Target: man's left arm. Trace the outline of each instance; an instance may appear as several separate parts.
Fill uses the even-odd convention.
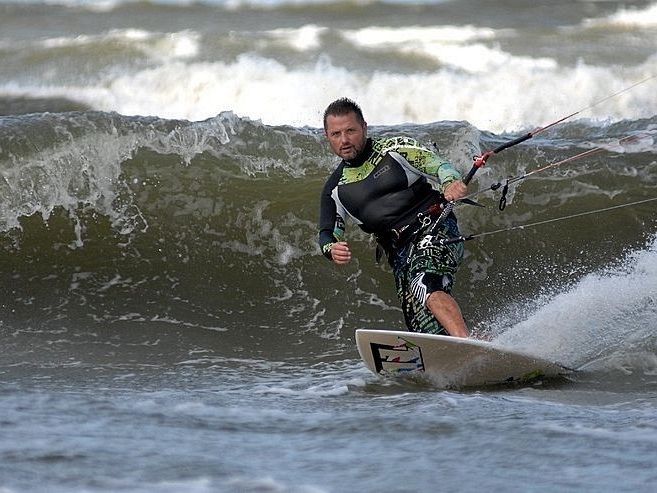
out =
[[[408,143],[404,148],[399,150],[406,158],[410,164],[422,174],[435,178],[438,183],[438,188],[444,195],[448,201],[457,200],[463,197],[467,192],[467,188],[461,179],[461,175],[457,169],[447,160],[437,153],[421,146],[413,140],[409,139]]]

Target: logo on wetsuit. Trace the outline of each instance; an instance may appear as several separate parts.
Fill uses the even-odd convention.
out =
[[[373,179],[377,179],[382,175],[391,169],[391,168],[389,164],[385,164],[380,170],[376,171],[373,175]]]

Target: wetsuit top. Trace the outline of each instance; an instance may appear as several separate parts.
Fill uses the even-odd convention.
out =
[[[442,200],[442,193],[447,185],[461,177],[450,163],[435,153],[419,145],[416,140],[405,137],[394,138],[369,139],[360,155],[350,161],[343,160],[327,180],[321,196],[319,230],[319,244],[323,254],[331,260],[330,249],[335,242],[344,241],[346,219],[350,218],[367,233],[384,234],[410,223],[422,212]],[[439,182],[440,191],[433,188],[426,178]]]

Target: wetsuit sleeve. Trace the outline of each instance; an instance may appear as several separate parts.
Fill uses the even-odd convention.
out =
[[[430,156],[425,169],[418,168],[422,171],[438,178],[440,182],[440,189],[442,193],[447,186],[453,182],[461,179],[461,175],[452,164],[441,156],[425,149],[425,150]]]
[[[332,197],[332,193],[334,189],[338,184],[343,168],[343,163],[334,171],[325,184],[321,194],[320,201],[319,234],[319,246],[324,256],[332,261],[330,251],[333,244],[344,239],[345,225],[345,216],[344,212],[339,210],[337,205]]]
[[[406,158],[408,162],[422,174],[429,175],[437,178],[440,183],[440,191],[443,192],[448,185],[457,180],[461,179],[461,175],[450,162],[438,154],[426,148],[421,146],[413,139],[408,139],[403,140],[395,151],[398,152]]]

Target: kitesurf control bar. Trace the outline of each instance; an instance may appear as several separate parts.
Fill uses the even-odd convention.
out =
[[[474,158],[474,162],[472,167],[468,173],[463,179],[462,181],[466,186],[471,181],[478,169],[484,166],[488,158],[510,147],[514,146],[532,138],[536,134],[568,118],[573,115],[568,116],[546,126],[533,131],[503,144],[492,150],[486,152],[480,156]],[[437,220],[437,224],[442,224],[454,208],[455,202],[453,201],[445,204],[441,213]],[[457,240],[461,242],[466,240]],[[453,241],[449,243],[455,243]]]
[[[502,151],[532,138],[537,133],[547,128],[548,127],[542,127],[542,128],[526,134],[513,140],[507,142],[492,150],[486,152],[480,156],[474,158],[474,163],[472,168],[463,180],[466,185],[470,182],[477,170],[485,165],[489,157]]]
[[[501,182],[494,183],[488,187],[472,193],[461,199],[462,202],[489,190],[493,191],[503,188],[499,204],[499,210],[501,211],[505,209],[507,201],[507,197],[509,186],[517,183],[536,174],[558,166],[578,160],[604,151],[609,148],[603,145],[582,152],[578,154],[544,166],[522,174],[512,177],[506,179],[504,184]],[[630,135],[617,141],[617,145],[623,146],[640,141],[644,137],[650,135],[647,133],[640,133],[642,134]]]
[[[486,151],[480,156],[475,156],[473,165],[469,172],[462,180],[465,185],[468,185],[480,167],[484,166],[490,157],[504,150],[526,141],[532,138],[536,135],[573,117],[606,101],[632,89],[637,86],[653,79],[657,78],[657,75],[652,75],[644,79],[620,90],[583,108],[544,126],[540,127],[517,138],[504,143],[492,150]],[[454,208],[455,202],[454,200],[443,205],[443,209],[436,222],[437,225],[442,224]],[[472,236],[466,237],[453,238],[454,241],[450,240],[441,240],[441,243],[446,244],[472,239]],[[504,208],[506,200],[504,198],[504,202],[500,201],[500,210]],[[508,182],[505,188],[505,195],[508,188]],[[500,183],[497,187],[501,186]]]
[[[535,130],[513,140],[507,142],[492,150],[487,151],[480,156],[474,158],[474,163],[472,168],[462,181],[467,185],[474,176],[478,169],[484,166],[490,157],[506,149],[514,146],[532,138],[536,135],[575,116],[604,102],[630,90],[637,86],[653,79],[657,78],[657,75],[652,75],[646,78],[620,90],[583,108]]]

